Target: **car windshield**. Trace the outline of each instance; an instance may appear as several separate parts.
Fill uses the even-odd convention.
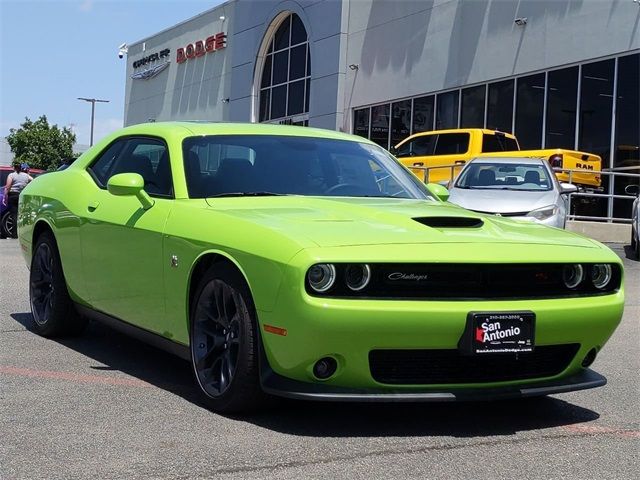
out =
[[[419,180],[405,169],[383,149],[377,146],[360,142],[310,137],[263,135],[226,135],[214,136],[188,137],[183,142],[183,153],[188,190],[190,198],[283,195],[370,197],[387,197],[420,199],[433,198]]]
[[[462,171],[454,187],[466,189],[495,189],[529,191],[550,191],[553,187],[553,182],[547,170],[542,163],[538,164],[529,163],[525,164],[511,163],[480,163],[472,162]]]

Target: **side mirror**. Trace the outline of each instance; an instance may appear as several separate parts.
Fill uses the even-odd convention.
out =
[[[450,195],[448,190],[443,186],[439,184],[434,183],[430,183],[426,185],[427,190],[434,195],[443,202],[447,201]]]
[[[561,190],[561,194],[566,194],[577,193],[578,189],[575,185],[568,183],[560,183]]]
[[[136,196],[140,202],[144,210],[147,210],[154,205],[154,200],[148,195],[144,189],[144,180],[142,176],[136,173],[123,173],[112,176],[108,181],[107,188],[112,195],[119,196]]]
[[[640,185],[634,184],[630,184],[632,185],[627,185],[625,188],[625,192],[629,195],[633,195],[637,196],[640,195]]]

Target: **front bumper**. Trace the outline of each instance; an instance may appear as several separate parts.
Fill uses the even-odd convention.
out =
[[[279,375],[266,367],[261,374],[261,383],[264,391],[273,395],[302,400],[328,401],[375,402],[440,402],[493,400],[534,397],[599,387],[608,383],[605,377],[590,369],[585,369],[571,376],[557,380],[548,380],[522,386],[510,386],[481,389],[462,389],[450,390],[442,389],[435,391],[423,391],[380,389],[353,389],[322,384],[314,384],[292,380]]]

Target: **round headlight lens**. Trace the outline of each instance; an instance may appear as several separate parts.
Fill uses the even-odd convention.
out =
[[[335,267],[331,264],[316,264],[309,269],[307,274],[308,282],[312,289],[319,293],[325,292],[331,288],[335,282],[336,276],[336,272]]]
[[[576,288],[584,279],[584,271],[582,265],[578,264],[572,265],[565,265],[563,269],[563,280],[567,288],[572,289]]]
[[[365,264],[358,265],[349,265],[345,272],[345,277],[346,283],[349,289],[353,291],[359,291],[365,288],[368,284],[371,278],[371,271],[369,265]]]
[[[605,288],[609,283],[612,277],[612,269],[610,265],[606,264],[594,264],[591,269],[591,279],[593,284],[596,288],[601,289]]]

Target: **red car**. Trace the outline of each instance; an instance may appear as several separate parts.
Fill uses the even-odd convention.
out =
[[[9,166],[0,166],[0,228],[3,234],[9,237],[13,235],[13,230],[15,227],[14,220],[11,218],[8,206],[5,206],[2,201],[4,196],[4,187],[6,184],[7,178],[10,173],[14,171],[13,167]],[[30,169],[28,174],[34,177],[46,172],[44,170],[36,169]]]

